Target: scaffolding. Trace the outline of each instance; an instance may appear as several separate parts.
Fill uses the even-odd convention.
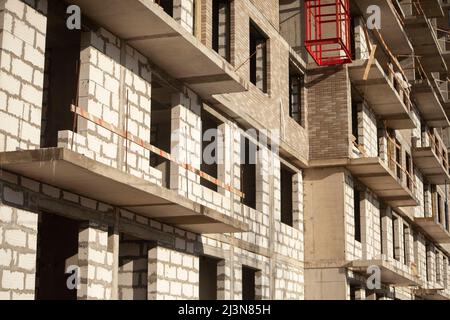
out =
[[[320,66],[336,65],[348,63],[352,62],[350,27],[350,21],[349,0],[305,0],[306,36],[305,47],[316,63]]]

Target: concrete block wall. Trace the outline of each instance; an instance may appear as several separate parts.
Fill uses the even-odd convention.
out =
[[[80,269],[80,283],[77,292],[78,299],[83,300],[111,300],[113,272],[113,256],[112,252],[108,251],[108,226],[96,222],[90,221],[80,224],[78,258],[78,262]]]
[[[277,262],[275,266],[276,271],[275,286],[275,294],[274,299],[279,300],[305,300],[304,287],[304,272],[302,267],[297,267],[279,262]]]
[[[426,248],[427,262],[426,267],[427,265],[428,275],[428,283],[431,288],[435,287],[436,281],[436,262],[435,251],[435,247],[434,245],[429,243]]]
[[[148,271],[149,278],[148,287],[148,299],[198,299],[199,293],[199,262],[198,257],[158,246],[149,250]]]
[[[375,113],[373,112],[367,104],[364,103],[359,105],[358,111],[358,144],[363,147],[364,153],[363,157],[378,157],[378,138],[377,121]]]
[[[369,58],[370,54],[370,49],[368,45],[368,41],[371,39],[367,39],[364,30],[364,23],[365,23],[364,19],[360,17],[356,17],[355,20],[354,34],[355,42],[355,46],[356,50],[355,55],[356,59],[360,59],[364,60]]]
[[[19,0],[1,0],[0,5],[0,29],[0,116],[2,120],[0,124],[0,151],[14,151],[18,149],[37,149],[40,144],[40,134],[42,103],[45,42],[46,36],[46,17],[31,6]],[[37,8],[46,11],[46,2],[38,2]]]
[[[36,248],[37,242],[37,230],[38,214],[33,212],[9,206],[6,204],[10,201],[20,206],[23,199],[17,191],[5,186],[2,191],[2,199],[0,202],[0,300],[12,300],[34,299],[35,295]]]
[[[424,235],[416,231],[415,233],[414,250],[415,262],[417,270],[417,272],[420,278],[424,281],[426,281],[426,267],[427,269],[426,260],[426,240]]]
[[[95,116],[121,129],[126,129],[134,135],[146,141],[150,135],[151,93],[151,72],[148,59],[104,29],[100,28],[97,32],[87,31],[82,34],[82,48],[80,56],[79,105]],[[105,164],[118,168],[136,176],[148,179],[157,184],[161,185],[162,173],[150,167],[149,160],[150,152],[87,120],[78,117],[78,131],[72,142],[72,133],[64,131],[59,133],[58,142],[58,147],[67,147]]]
[[[367,190],[362,193],[361,201],[364,203],[361,207],[361,225],[362,255],[363,259],[371,259],[379,257],[381,254],[381,231],[380,222],[380,204],[378,200],[374,194],[371,191]]]
[[[362,243],[355,240],[354,208],[354,180],[350,173],[346,171],[344,179],[344,215],[345,225],[344,229],[345,239],[345,259],[350,261],[357,260],[362,258]]]

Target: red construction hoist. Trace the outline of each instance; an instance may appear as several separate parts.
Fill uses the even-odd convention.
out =
[[[352,55],[351,51],[349,0],[305,0],[306,36],[305,45],[308,52],[319,66],[326,66],[350,63]]]

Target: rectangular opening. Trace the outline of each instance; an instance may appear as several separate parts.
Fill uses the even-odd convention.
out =
[[[358,289],[355,285],[351,284],[350,285],[349,290],[350,288],[350,293],[349,297],[351,301],[356,300],[356,293]]]
[[[156,244],[129,235],[121,233],[119,240],[119,262],[118,275],[119,279],[118,288],[118,300],[147,300],[148,296],[147,292],[148,276],[148,251]]]
[[[241,176],[241,190],[245,195],[245,197],[241,198],[241,203],[256,210],[256,156],[257,148],[255,144],[251,142],[248,138],[242,136],[241,141],[241,162],[240,166]]]
[[[396,248],[400,247],[398,245],[399,238],[396,231],[397,229],[396,227],[398,223],[398,218],[394,216],[392,218],[392,246],[393,250],[392,255],[394,259],[399,261],[399,255],[396,249]]]
[[[403,226],[403,261],[405,265],[408,265],[409,263],[409,228],[405,223]]]
[[[212,43],[213,49],[221,56],[228,61],[230,61],[230,32],[231,28],[230,9],[230,0],[213,0],[213,26]]]
[[[406,169],[407,177],[406,181],[407,183],[407,188],[411,190],[413,189],[413,182],[412,178],[413,176],[412,159],[409,153],[407,151],[405,154]]]
[[[256,276],[257,270],[250,267],[244,266],[242,266],[242,299],[245,300],[256,300]]]
[[[294,173],[284,165],[281,165],[281,222],[292,227],[293,227],[293,223],[294,219],[293,214],[293,177]]]
[[[304,77],[302,73],[297,72],[294,68],[290,66],[289,77],[289,114],[291,118],[301,125],[303,125],[303,119],[302,98],[302,91],[304,87]]]
[[[441,225],[442,221],[442,198],[440,194],[438,192],[437,195],[437,220]]]
[[[46,43],[45,56],[44,75],[43,102],[41,124],[41,147],[45,148],[50,147],[56,147],[58,142],[58,131],[69,130],[73,130],[74,122],[74,115],[70,110],[71,104],[78,104],[77,90],[78,89],[81,41],[81,30],[69,30],[66,26],[66,11],[67,5],[62,1],[49,0],[48,5]]]
[[[359,139],[358,120],[358,115],[359,105],[356,101],[352,101],[352,134],[354,139],[354,143],[359,144]]]
[[[36,300],[77,300],[77,290],[68,288],[67,284],[68,278],[74,273],[67,273],[69,266],[78,266],[78,245],[79,225],[78,221],[45,212],[41,212],[38,227],[37,252],[36,285]]]
[[[426,279],[427,281],[431,281],[431,273],[430,275],[431,268],[429,256],[429,249],[430,251],[429,245],[426,245],[425,263],[426,273]]]
[[[200,256],[199,267],[199,300],[217,300],[217,295],[218,285],[217,287],[218,279],[217,275],[218,271],[218,264],[219,260],[217,259],[205,256]]]
[[[250,21],[250,50],[249,54],[250,60],[250,81],[263,92],[267,92],[267,38],[264,34],[257,26],[254,22]]]
[[[155,146],[164,151],[170,153],[171,149],[171,111],[172,107],[171,96],[176,91],[152,74],[151,116],[151,130],[150,143]],[[150,165],[162,172],[162,186],[170,189],[170,161],[154,153],[150,153]]]
[[[402,164],[401,146],[398,140],[396,138],[395,143],[395,152],[396,170],[397,178],[400,180],[402,180],[402,167],[401,162]]]
[[[435,251],[435,263],[436,277],[436,281],[437,283],[441,283],[442,280],[441,273],[440,256],[438,251]]]
[[[354,189],[354,216],[355,234],[354,236],[356,241],[361,242],[361,193],[358,189]]]
[[[163,9],[168,15],[173,16],[173,0],[155,0],[156,3],[163,8]]]
[[[219,140],[221,135],[219,132],[218,128],[221,123],[206,111],[202,110],[201,118],[202,124],[202,150],[201,171],[202,171],[215,178],[219,177],[218,176],[218,146],[219,148],[218,138]],[[207,180],[208,179],[201,178],[201,185],[210,189],[217,192],[217,185]]]

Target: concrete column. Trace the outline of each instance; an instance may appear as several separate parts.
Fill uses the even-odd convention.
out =
[[[0,300],[35,299],[36,252],[37,240],[38,218],[38,214],[4,205],[0,203]],[[19,193],[5,187],[3,191],[4,197],[12,200],[23,201],[23,196]]]
[[[436,271],[434,247],[432,245],[428,245],[426,249],[427,262],[426,266],[428,274],[428,279],[430,283],[435,283],[436,281]]]
[[[80,285],[77,294],[79,300],[106,300],[111,299],[112,285],[113,253],[108,251],[108,226],[99,224],[92,222],[85,222],[80,225],[78,257],[80,269],[79,275],[80,277]]]
[[[381,209],[382,237],[382,252],[386,257],[393,258],[393,246],[392,221],[392,217],[391,208],[389,207],[385,207]]]

